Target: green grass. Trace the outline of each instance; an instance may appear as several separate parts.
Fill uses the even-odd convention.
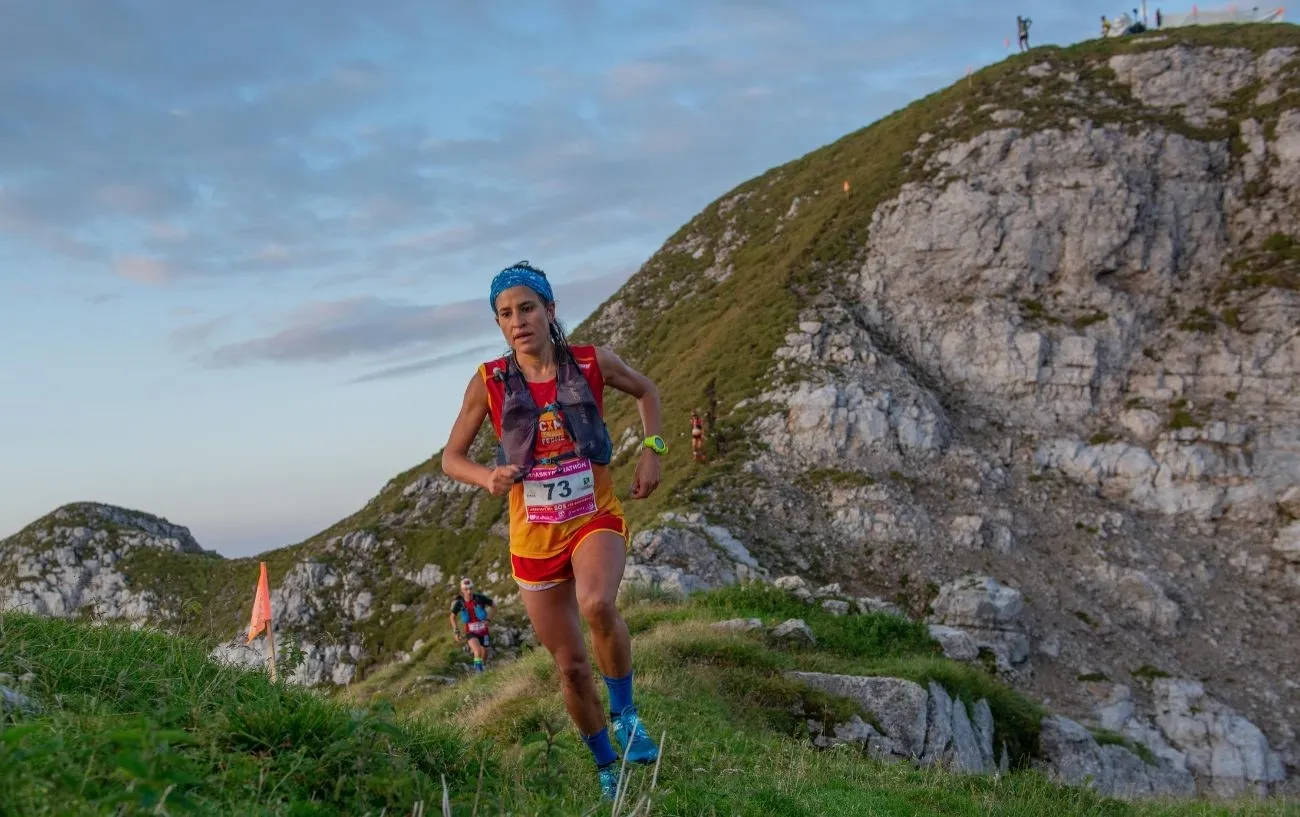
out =
[[[721,633],[708,628],[706,619],[751,616],[776,621],[792,610],[772,594],[737,590],[708,594],[685,605],[650,599],[633,603],[625,614],[642,622],[633,640],[638,705],[656,739],[667,732],[663,762],[654,791],[650,791],[650,771],[634,770],[630,798],[650,797],[656,814],[669,815],[906,815],[1063,814],[1068,815],[1227,814],[1228,807],[1206,803],[1127,804],[1051,784],[1039,773],[1023,767],[1002,778],[954,776],[901,763],[876,762],[847,747],[817,752],[808,745],[806,720],[813,719],[830,726],[860,712],[855,705],[808,689],[783,677],[784,670],[864,672],[873,667],[920,681],[933,678],[964,699],[988,697],[997,717],[1005,718],[1009,690],[982,672],[916,653],[925,647],[905,636],[901,644],[864,641],[877,652],[912,655],[873,663],[871,655],[851,658],[769,644],[762,634]],[[491,744],[500,769],[500,787],[489,789],[492,804],[520,814],[577,814],[589,807],[594,791],[589,757],[565,719],[550,658],[540,650],[509,666],[501,666],[458,687],[393,700],[401,711],[449,721]],[[830,621],[805,608],[801,617],[813,626],[820,644],[827,642]],[[391,695],[391,690],[364,685],[354,693],[362,700]],[[1248,807],[1239,813],[1269,813],[1267,806]],[[1005,720],[996,720],[995,730],[1002,741]],[[983,675],[976,688],[970,678]],[[469,787],[457,795],[468,800]]]
[[[540,650],[451,687],[411,692],[376,678],[332,697],[271,682],[263,674],[221,667],[207,660],[203,646],[192,639],[8,613],[0,618],[0,672],[34,677],[18,685],[43,708],[0,721],[0,815],[111,814],[370,815],[438,812],[444,779],[455,815],[570,815],[592,813],[597,793],[590,756],[564,714],[552,661]],[[629,802],[647,797],[657,815],[1089,815],[1198,815],[1279,813],[1277,804],[1240,804],[1238,811],[1213,803],[1128,804],[1052,784],[1036,771],[1021,769],[1001,777],[961,776],[870,759],[849,748],[815,751],[806,737],[809,718],[831,725],[860,712],[859,707],[784,678],[785,669],[853,670],[857,658],[788,651],[757,636],[715,632],[703,620],[674,620],[662,600],[636,603],[661,618],[634,638],[638,705],[657,738],[667,734],[661,768],[631,770]],[[677,610],[785,614],[770,597],[732,593]],[[914,655],[893,661],[895,669],[910,662],[960,694],[962,669],[940,659]],[[870,638],[861,643],[883,653],[914,653],[920,645],[905,636],[899,646]],[[809,615],[815,629],[829,622]],[[987,678],[982,696],[998,684]]]
[[[1258,250],[1246,252],[1232,261],[1231,270],[1235,275],[1220,284],[1217,293],[1221,298],[1231,293],[1254,292],[1271,288],[1300,291],[1300,243],[1292,236],[1282,233],[1273,233],[1262,242]]]
[[[1114,731],[1102,728],[1088,730],[1099,745],[1118,745],[1130,751],[1143,760],[1146,764],[1154,766],[1158,765],[1158,760],[1152,750],[1145,745],[1134,741]]]
[[[1087,328],[1089,326],[1106,321],[1109,317],[1108,313],[1100,311],[1096,311],[1076,318],[1070,323],[1075,329],[1080,330]]]
[[[691,597],[688,609],[696,611],[711,619],[742,618],[756,617],[774,624],[792,618],[802,619],[812,627],[816,636],[818,651],[845,658],[942,654],[941,647],[930,637],[925,624],[900,617],[883,614],[836,616],[824,611],[818,604],[808,605],[775,586],[754,583],[726,587]]]
[[[838,488],[853,488],[868,487],[876,484],[876,478],[868,474],[855,471],[849,471],[833,468],[820,468],[806,471],[799,477],[801,485],[813,489],[828,486]]]
[[[1178,323],[1178,329],[1187,332],[1213,333],[1217,327],[1218,321],[1215,315],[1203,307],[1194,307],[1188,317]]]
[[[0,730],[0,814],[260,814],[310,815],[400,812],[419,800],[434,804],[441,795],[442,775],[458,786],[470,778],[465,748],[448,726],[398,720],[382,707],[358,712],[304,690],[274,685],[263,675],[223,668],[207,660],[204,646],[194,641],[110,625],[97,627],[7,613],[0,620],[0,672],[35,677],[22,689],[43,707],[41,714],[21,716]]]

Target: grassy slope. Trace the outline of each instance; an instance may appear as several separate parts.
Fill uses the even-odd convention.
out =
[[[0,672],[34,677],[20,686],[46,710],[0,721],[0,815],[169,813],[174,814],[410,814],[417,801],[436,814],[444,775],[456,815],[469,815],[477,798],[480,814],[581,814],[593,806],[596,793],[589,755],[563,715],[551,663],[540,651],[436,694],[389,701],[380,677],[353,691],[354,701],[337,701],[207,662],[201,644],[157,634],[8,614],[0,617]],[[855,622],[803,611],[825,647],[791,652],[755,636],[718,634],[702,620],[751,613],[773,621],[785,615],[788,602],[769,595],[732,591],[695,600],[686,608],[646,599],[631,606],[639,666],[637,700],[656,734],[666,730],[665,757],[653,792],[649,769],[632,771],[631,798],[651,797],[656,815],[824,815],[1034,815],[1227,814],[1228,808],[1207,804],[1129,805],[1049,784],[1035,772],[1017,771],[1003,778],[963,777],[871,761],[845,749],[818,753],[800,736],[806,717],[832,722],[849,716],[856,707],[783,681],[778,671],[790,667],[847,672],[870,664],[922,679],[935,661],[922,634],[906,622],[871,616]],[[1028,705],[971,668],[953,667],[936,675],[960,694],[991,695],[999,720]],[[1255,804],[1236,813],[1281,814],[1278,804]]]
[[[444,773],[457,785],[469,778],[460,742],[448,727],[397,721],[382,711],[355,712],[304,690],[272,685],[265,676],[222,668],[206,660],[202,644],[114,626],[97,627],[8,613],[0,617],[0,673],[35,676],[22,689],[46,710],[0,724],[0,815],[79,814],[361,814],[408,807],[418,799],[436,803]]]

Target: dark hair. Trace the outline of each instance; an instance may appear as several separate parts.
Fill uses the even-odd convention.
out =
[[[569,342],[564,329],[558,318],[554,318],[549,321],[548,333],[551,340],[556,347],[557,355],[557,361],[563,356],[573,358]],[[545,272],[539,268],[532,266],[526,259],[513,265],[512,268],[529,270],[536,273],[549,282]],[[542,297],[545,306],[554,306],[554,301],[548,301]],[[510,353],[514,352],[512,347]]]
[[[549,335],[557,350],[557,359],[561,356],[573,357],[567,336],[558,318],[550,320],[549,327]]]

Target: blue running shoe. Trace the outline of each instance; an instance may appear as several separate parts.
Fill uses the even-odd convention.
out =
[[[623,710],[614,720],[614,735],[623,750],[628,762],[645,765],[654,763],[658,759],[659,751],[658,747],[645,729],[637,713],[636,707],[632,705]]]
[[[598,767],[598,772],[602,801],[613,802],[617,795],[619,780],[619,763],[611,762],[602,767]]]

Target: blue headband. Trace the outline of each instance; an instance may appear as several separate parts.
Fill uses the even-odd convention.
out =
[[[496,311],[496,300],[503,291],[512,287],[520,285],[526,286],[535,292],[548,304],[554,301],[551,286],[541,271],[529,266],[527,260],[502,270],[492,280],[490,292],[490,305],[494,315]]]

